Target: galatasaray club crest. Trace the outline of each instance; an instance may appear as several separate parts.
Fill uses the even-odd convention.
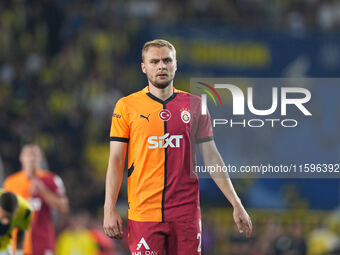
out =
[[[181,111],[181,120],[185,123],[189,123],[191,119],[191,117],[190,110],[186,108],[182,108]]]

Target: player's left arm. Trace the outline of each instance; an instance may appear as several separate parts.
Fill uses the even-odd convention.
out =
[[[250,218],[243,206],[240,199],[237,194],[229,177],[227,173],[215,173],[211,173],[211,176],[219,188],[232,205],[234,210],[233,213],[233,217],[236,224],[240,233],[241,233],[245,230],[246,237],[250,237],[252,230],[252,223]],[[213,140],[205,142],[199,143],[199,149],[204,161],[205,166],[215,166],[217,165],[222,167],[225,165],[223,160],[216,146],[215,142]]]
[[[33,209],[27,200],[18,195],[17,194],[18,203],[18,207],[16,215],[14,219],[14,224],[17,228],[18,229],[16,241],[16,255],[21,255],[23,254],[23,250],[24,242],[25,232],[30,226],[32,222],[33,218],[33,213],[34,215]]]
[[[17,236],[17,255],[19,250],[19,254],[21,250],[22,253],[24,243],[25,231],[24,231],[20,229],[18,229]]]
[[[64,213],[68,213],[69,209],[69,202],[67,197],[64,191],[60,192],[58,194],[49,189],[39,178],[36,177],[31,180],[31,184],[32,192],[37,192],[44,200],[47,204],[53,208],[57,209],[59,212]],[[56,176],[56,178],[59,178],[61,183],[57,183],[56,185],[62,185],[62,189],[64,189],[60,177]]]

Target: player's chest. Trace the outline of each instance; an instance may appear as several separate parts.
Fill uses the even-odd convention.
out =
[[[130,136],[138,136],[142,137],[156,135],[163,135],[167,133],[174,134],[185,134],[190,135],[190,130],[192,125],[195,120],[188,105],[181,106],[173,105],[155,105],[152,107],[139,107],[135,108],[130,117]]]

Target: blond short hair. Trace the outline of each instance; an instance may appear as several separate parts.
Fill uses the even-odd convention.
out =
[[[174,46],[169,42],[165,40],[161,39],[154,39],[156,40],[149,41],[145,43],[142,49],[142,60],[144,63],[144,56],[146,52],[147,52],[150,47],[155,47],[159,48],[163,47],[167,47],[174,52],[176,56],[176,50]]]

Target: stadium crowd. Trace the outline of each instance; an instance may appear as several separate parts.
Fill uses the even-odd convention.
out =
[[[0,2],[0,157],[4,177],[20,169],[18,157],[22,144],[33,142],[39,144],[46,154],[46,166],[61,176],[65,183],[72,211],[86,210],[93,215],[78,214],[59,228],[59,232],[68,229],[61,238],[76,241],[71,234],[79,233],[79,240],[84,240],[78,229],[90,229],[102,223],[88,225],[88,217],[97,217],[102,213],[101,209],[104,202],[104,176],[107,164],[109,129],[113,106],[120,97],[143,87],[143,77],[139,69],[139,52],[130,52],[141,47],[133,45],[144,27],[154,23],[165,26],[191,25],[206,26],[217,24],[244,29],[262,29],[287,31],[299,34],[317,30],[324,32],[333,32],[340,28],[340,2],[331,0],[276,0],[268,4],[264,1],[236,0],[223,1],[215,0],[206,1],[194,0],[183,1],[147,0],[115,0],[73,0],[9,0]],[[280,220],[256,221],[260,224],[255,227],[256,232],[250,241],[242,240],[229,229],[223,227],[212,220],[206,220],[204,245],[203,250],[204,254],[307,254],[308,242],[303,225],[297,221],[282,229]],[[340,233],[325,227],[321,223],[307,233],[321,234],[332,239],[332,250],[338,249]],[[309,249],[317,250],[308,254],[323,254],[319,244]],[[126,250],[116,244],[116,254],[125,254]],[[286,251],[280,248],[287,247],[288,242],[295,249]],[[216,213],[208,213],[209,217],[215,217]],[[126,196],[124,189],[120,196]]]
[[[18,168],[17,157],[21,143],[34,141],[42,146],[48,157],[53,159],[51,167],[67,177],[71,183],[66,185],[77,185],[71,181],[77,177],[88,186],[88,195],[101,195],[102,191],[98,186],[93,187],[92,179],[102,180],[106,162],[102,153],[91,153],[100,150],[106,151],[105,144],[109,127],[108,120],[116,100],[131,91],[138,89],[142,78],[135,60],[129,61],[130,52],[141,28],[159,20],[163,25],[190,24],[221,24],[246,28],[270,28],[283,30],[291,28],[331,30],[335,30],[340,26],[339,3],[330,0],[324,1],[275,1],[268,5],[261,1],[231,0],[226,5],[220,1],[173,1],[169,2],[161,1],[56,1],[52,0],[36,1],[32,0],[20,1],[0,1],[0,15],[1,19],[0,34],[0,85],[1,133],[0,147],[6,174]],[[164,4],[170,10],[164,13],[160,10]],[[81,192],[77,197],[85,194]],[[93,168],[97,171],[94,175]]]

